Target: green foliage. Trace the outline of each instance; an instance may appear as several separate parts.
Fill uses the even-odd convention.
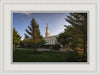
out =
[[[29,48],[31,48],[31,40],[25,38],[23,41],[24,47]]]
[[[67,27],[63,33],[59,34],[58,38],[57,36],[57,41],[59,42],[64,46],[69,46],[69,43],[72,43],[74,39],[73,36],[74,33],[73,32],[74,28],[73,30],[73,27],[69,26],[64,26]]]
[[[19,44],[21,41],[21,37],[15,29],[13,29],[13,43],[15,44]]]
[[[59,42],[64,46],[68,46],[73,49],[75,50],[77,47],[80,48],[82,48],[84,51],[84,53],[87,53],[87,13],[70,13],[69,17],[68,15],[67,18],[64,19],[72,25],[66,26],[68,25],[65,25],[66,29],[65,28],[64,33],[59,34],[59,38],[58,36],[57,41]]]
[[[48,51],[41,51],[40,54],[35,55],[37,54],[31,55],[33,54],[28,54],[28,52],[32,52],[32,50],[28,51],[30,50],[16,50],[13,54],[13,62],[73,62],[71,61],[76,62],[84,62],[82,61],[86,62],[87,61],[86,56],[86,54],[83,58],[82,56],[77,54],[78,53],[74,53],[66,52],[68,53],[62,52]]]
[[[49,46],[54,46],[52,45],[45,45],[44,43],[43,48],[49,49],[51,47]]]
[[[65,20],[70,23],[73,27],[74,28],[74,32],[72,32],[76,35],[72,36],[75,38],[75,42],[74,43],[78,45],[76,46],[83,48],[85,54],[86,52],[87,54],[87,13],[70,13],[69,17],[68,15],[67,18]]]
[[[67,61],[72,62],[87,62],[87,55],[85,53],[84,55],[78,54],[77,50],[75,51],[68,51],[68,54],[71,54],[67,57]]]
[[[13,29],[13,49],[14,51],[17,43],[18,45],[21,41],[21,37],[15,29]]]
[[[55,50],[59,50],[61,48],[60,44],[56,44],[54,45],[53,46],[54,51]]]
[[[27,47],[31,47],[34,48],[34,54],[36,52],[36,48],[40,47],[41,45],[43,45],[45,42],[41,34],[40,34],[39,25],[36,22],[34,18],[31,20],[31,23],[30,26],[28,26],[28,29],[26,29],[27,34],[25,34],[25,37],[23,41],[27,45]],[[27,35],[28,34],[28,35]]]
[[[53,46],[49,46],[49,49],[52,50],[53,50]]]

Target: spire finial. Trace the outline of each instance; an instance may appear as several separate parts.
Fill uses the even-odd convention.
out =
[[[48,27],[48,22],[47,25]]]

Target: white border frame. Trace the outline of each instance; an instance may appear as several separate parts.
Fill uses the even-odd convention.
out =
[[[1,40],[0,47],[1,45],[0,49],[1,47],[0,52],[0,74],[6,75],[11,74],[9,75],[13,74],[12,75],[16,74],[20,75],[21,74],[25,75],[23,74],[29,74],[27,75],[32,74],[32,75],[35,74],[44,74],[42,75],[47,74],[58,74],[56,75],[61,74],[61,75],[64,74],[83,74],[81,75],[85,74],[88,75],[86,74],[90,75],[88,74],[92,75],[91,74],[97,75],[95,74],[100,74],[100,50],[99,52],[100,46],[99,48],[100,42],[99,43],[100,39],[99,32],[100,28],[99,23],[100,25],[99,19],[100,21],[100,15],[99,0],[75,0],[77,1],[71,0],[72,1],[68,0],[65,0],[67,1],[63,0],[62,1],[56,0],[54,1],[50,0],[52,1],[46,0],[48,1],[44,0],[41,1],[37,0],[38,1],[34,0],[35,1],[28,0],[30,1],[25,0],[21,1],[19,0],[15,1],[17,0],[10,1],[12,0],[1,0],[0,5],[1,6],[0,11],[1,14],[0,15],[1,16],[0,19],[1,23],[0,21],[1,25],[0,23],[0,35],[3,37],[0,37],[0,42]],[[8,14],[5,12],[4,11],[5,8],[7,11],[7,7],[10,7],[6,5],[9,4],[13,4],[14,6],[14,3],[18,4],[23,3],[27,3],[25,4],[30,3],[30,4],[32,3],[39,4],[37,3],[41,4],[44,3],[44,4],[48,3],[48,4],[52,3],[55,4],[53,3],[58,4],[62,4],[62,3],[66,4],[70,3],[71,5],[71,3],[78,4],[83,3],[81,4],[86,4],[91,5],[89,4],[94,4],[93,8],[94,7],[95,7],[96,15],[94,13],[95,18],[96,22],[95,20],[96,23],[94,23],[96,28],[96,29],[97,30],[92,33],[97,35],[95,37],[96,40],[94,42],[96,41],[96,47],[94,48],[98,49],[94,52],[97,54],[93,56],[96,57],[96,61],[93,65],[92,63],[93,68],[92,66],[92,71],[89,70],[85,71],[84,71],[85,69],[77,71],[73,70],[72,71],[68,71],[68,69],[65,70],[61,72],[57,71],[59,70],[51,71],[53,70],[49,71],[46,69],[44,70],[46,71],[39,71],[41,69],[37,68],[38,71],[36,71],[30,69],[28,69],[32,71],[26,72],[24,71],[26,70],[18,71],[17,70],[20,68],[16,68],[16,71],[11,70],[9,70],[11,65],[17,65],[15,64],[10,64],[10,65],[9,67],[9,63],[3,61],[8,60],[4,58],[7,56],[3,56],[8,53],[4,51],[2,51],[6,49],[4,45],[5,45],[7,44],[2,41],[6,41],[4,40],[8,41],[11,39],[7,40],[5,36],[4,38],[4,34],[7,34],[7,30],[5,30],[7,27],[4,27],[4,25],[8,25],[7,24],[3,22],[9,19],[4,18],[8,16],[9,18],[9,13],[11,12],[8,12]],[[43,69],[44,65],[44,64],[42,64],[41,63],[40,68],[42,67]],[[8,33],[10,33],[9,26],[8,29]],[[53,67],[52,70],[53,68],[58,69],[54,67],[56,67],[60,68],[57,66]],[[48,66],[51,64],[47,64],[46,63],[48,69]],[[36,66],[37,65],[36,62],[34,66]],[[22,65],[25,66],[26,64],[23,65],[22,63],[20,66]],[[51,10],[49,9],[49,11],[53,11]],[[73,64],[76,65],[77,68],[77,64]],[[29,66],[28,64],[27,68]],[[9,21],[11,22],[10,19]],[[52,64],[55,65],[57,64]],[[58,64],[61,65],[63,64]],[[62,66],[62,68],[61,71],[63,68]],[[40,9],[39,11],[41,11]],[[72,63],[71,65],[73,65]],[[84,68],[86,68],[85,66]],[[94,33],[95,32],[97,33]]]

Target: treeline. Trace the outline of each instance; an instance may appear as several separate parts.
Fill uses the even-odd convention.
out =
[[[65,29],[63,33],[59,34],[58,38],[57,36],[57,41],[62,45],[64,46],[62,47],[69,47],[74,50],[77,51],[78,49],[82,49],[85,54],[87,53],[87,13],[71,13],[65,18],[66,22],[68,22],[71,24],[69,25],[64,25],[65,27]],[[25,37],[23,41],[21,43],[21,37],[15,29],[13,29],[13,43],[14,47],[13,45],[14,49],[12,50],[15,50],[15,45],[20,43],[27,47],[27,48],[31,48],[33,49],[33,53],[36,53],[37,48],[40,47],[45,44],[45,42],[40,32],[39,27],[39,26],[36,22],[34,18],[31,20],[31,24],[27,27],[29,28],[25,30],[27,34],[25,34]]]

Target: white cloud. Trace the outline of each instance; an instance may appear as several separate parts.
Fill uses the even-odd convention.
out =
[[[24,14],[28,16],[32,15],[30,14],[32,13],[27,13],[23,12],[22,14]]]

